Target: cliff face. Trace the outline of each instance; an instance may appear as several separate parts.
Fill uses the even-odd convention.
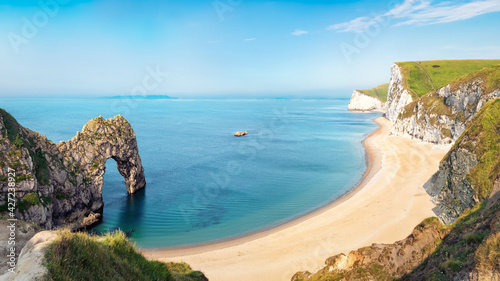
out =
[[[475,154],[463,149],[452,150],[447,157],[441,162],[439,171],[423,186],[432,198],[432,202],[437,205],[435,211],[440,221],[446,224],[450,224],[454,222],[465,209],[471,208],[479,202],[478,198],[475,194],[470,182],[467,178],[467,174],[477,165],[478,160]]]
[[[437,205],[437,213],[440,220],[446,224],[453,223],[465,209],[471,208],[488,197],[494,189],[494,183],[499,181],[500,175],[500,99],[495,99],[486,104],[468,125],[466,130],[440,164],[438,172],[423,186],[432,197],[433,202]]]
[[[103,178],[106,160],[112,157],[117,163],[117,168],[125,180],[127,191],[132,194],[145,186],[144,172],[138,150],[134,131],[127,120],[119,115],[113,118],[106,120],[101,117],[90,120],[76,136],[68,141],[55,144],[50,141],[44,136],[23,127],[7,112],[0,110],[0,164],[2,168],[0,172],[0,211],[8,211],[8,167],[16,170],[16,200],[15,217],[22,220],[31,221],[47,229],[53,228],[60,225],[72,224],[74,228],[81,228],[92,224],[100,220],[103,205],[102,194]]]
[[[500,96],[499,84],[495,77],[500,73],[500,66],[485,69],[475,72],[457,80],[446,86],[428,94],[402,108],[394,122],[392,133],[396,135],[404,135],[420,139],[424,141],[439,144],[449,144],[455,142],[464,131],[467,124],[470,121],[486,102]]]
[[[395,121],[403,107],[404,107],[413,101],[412,95],[407,88],[405,84],[405,78],[401,67],[397,63],[393,63],[391,67],[391,76],[390,80],[388,93],[386,107],[386,118],[391,121]]]
[[[348,106],[348,110],[355,111],[372,111],[385,112],[385,103],[374,97],[367,95],[360,91],[356,90],[355,90],[352,95],[351,99]]]

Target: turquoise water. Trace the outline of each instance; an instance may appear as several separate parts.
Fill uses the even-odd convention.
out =
[[[284,100],[266,99],[244,100],[139,100],[127,104],[107,99],[68,100],[56,99],[2,100],[0,106],[12,114],[23,126],[42,133],[55,142],[72,138],[88,120],[101,115],[107,119],[120,113],[129,120],[135,130],[147,181],[146,189],[134,195],[128,195],[113,160],[108,160],[103,189],[105,205],[103,223],[96,227],[95,231],[104,231],[119,227],[125,231],[133,230],[131,238],[141,247],[164,247],[200,243],[229,238],[269,228],[284,223],[328,204],[352,189],[360,180],[366,167],[364,151],[360,142],[377,127],[371,120],[381,114],[357,114],[346,111],[348,100]],[[249,136],[235,138],[232,133],[241,130],[249,131]]]

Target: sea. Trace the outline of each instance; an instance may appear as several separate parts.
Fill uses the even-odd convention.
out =
[[[121,114],[130,122],[135,131],[147,182],[146,188],[132,195],[127,194],[123,177],[118,173],[114,159],[107,160],[102,193],[104,199],[103,222],[91,230],[98,233],[119,229],[130,234],[131,239],[141,248],[185,247],[227,240],[270,229],[306,215],[339,199],[359,183],[366,168],[365,152],[361,141],[378,127],[372,120],[380,113],[352,113],[347,110],[348,99],[141,99],[126,98],[118,99],[45,99],[1,99],[0,105],[15,117],[21,125],[45,135],[54,142],[69,140],[91,119],[100,116],[108,118]],[[235,131],[248,131],[248,136],[234,137]]]

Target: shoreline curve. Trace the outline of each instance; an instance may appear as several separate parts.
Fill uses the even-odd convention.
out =
[[[365,151],[367,166],[365,172],[356,187],[331,203],[293,220],[271,228],[220,241],[163,248],[147,248],[139,249],[147,258],[163,261],[186,261],[195,269],[203,271],[210,280],[253,280],[257,278],[264,280],[289,280],[296,271],[308,270],[313,271],[323,265],[327,257],[374,243],[391,243],[407,236],[416,224],[425,218],[433,215],[430,198],[421,186],[438,168],[439,162],[446,152],[444,149],[422,142],[394,136],[390,136],[391,123],[382,116],[373,120],[379,127],[362,141]],[[413,205],[418,200],[418,208],[412,207],[411,211],[418,214],[411,215],[411,221],[405,216],[401,219],[397,216],[390,218],[393,214],[408,210],[401,210],[401,205],[396,208],[372,208],[376,206],[394,202],[389,198],[383,197],[399,191],[397,187],[401,180],[407,179],[401,174],[411,172],[407,163],[401,163],[409,149],[409,158],[415,157],[416,165],[425,168],[425,173],[415,175],[420,179],[409,189],[398,193]],[[386,222],[383,227],[364,227],[360,224],[371,222],[372,213],[383,213],[387,213],[382,220]],[[345,228],[339,233],[333,232],[345,224]],[[349,205],[353,207],[359,206],[367,210],[350,209]],[[371,233],[363,236],[360,228]],[[375,216],[373,222],[382,219]],[[291,249],[287,244],[293,244]]]
[[[365,181],[368,181],[370,175],[376,173],[380,168],[378,166],[378,170],[374,170],[374,160],[370,158],[374,158],[368,147],[366,145],[366,140],[382,129],[380,123],[376,120],[381,117],[371,120],[379,126],[376,130],[368,134],[368,135],[361,143],[363,144],[365,156],[366,168],[360,180],[354,187],[338,197],[334,200],[322,206],[300,215],[280,223],[278,223],[252,231],[246,232],[242,234],[232,236],[227,238],[217,239],[205,242],[195,243],[176,246],[139,248],[143,253],[156,252],[164,252],[194,249],[198,249],[199,250],[204,247],[212,247],[219,245],[222,247],[226,247],[247,242],[248,239],[257,239],[275,231],[281,228],[286,228],[305,220],[310,216],[315,216],[320,212],[325,211],[336,206],[346,200],[355,195],[358,191],[362,189]]]

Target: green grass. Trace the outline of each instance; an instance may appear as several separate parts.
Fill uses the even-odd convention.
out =
[[[387,83],[375,87],[371,89],[365,90],[359,90],[362,92],[370,96],[376,97],[377,98],[383,102],[386,102],[387,100],[387,96],[389,84]]]
[[[35,193],[29,193],[24,196],[23,199],[25,201],[31,205],[36,205],[40,203],[40,201],[38,197]]]
[[[16,119],[10,114],[3,109],[0,108],[0,115],[1,115],[4,122],[5,127],[7,135],[7,136],[11,142],[13,142],[18,138],[19,132],[19,125]]]
[[[500,88],[500,65],[489,67],[460,77],[451,82],[452,90],[458,90],[459,86],[464,84],[469,83],[475,80],[480,80],[484,81],[483,87],[482,89],[485,93],[489,93],[495,90]]]
[[[166,263],[167,267],[170,271],[175,280],[180,281],[204,280],[206,280],[202,277],[202,273],[198,271],[193,271],[189,265],[185,263],[179,263],[170,262]]]
[[[458,272],[463,268],[464,264],[462,261],[456,260],[447,260],[440,265],[442,270],[444,271],[448,270],[454,272]]]
[[[93,280],[97,281],[126,280],[146,280],[184,281],[204,280],[201,273],[193,271],[187,264],[168,264],[156,261],[149,261],[135,250],[134,246],[129,242],[123,232],[116,232],[102,236],[91,236],[85,233],[74,233],[64,230],[59,233],[59,238],[49,246],[45,256],[48,273],[44,280]]]
[[[44,152],[40,149],[38,149],[33,153],[34,157],[34,161],[36,169],[35,174],[36,177],[38,181],[42,184],[47,185],[49,182],[50,178],[50,174]]]
[[[413,94],[414,98],[420,97],[432,91],[440,88],[446,85],[462,76],[482,69],[500,64],[500,60],[440,60],[438,61],[426,61],[404,62],[400,62],[397,64],[401,67],[405,77],[406,77],[405,86]]]
[[[479,270],[482,271],[490,271],[494,270],[498,272],[500,269],[500,263],[499,265],[500,257],[500,231],[495,234],[490,236],[478,249],[475,256],[475,261]]]

